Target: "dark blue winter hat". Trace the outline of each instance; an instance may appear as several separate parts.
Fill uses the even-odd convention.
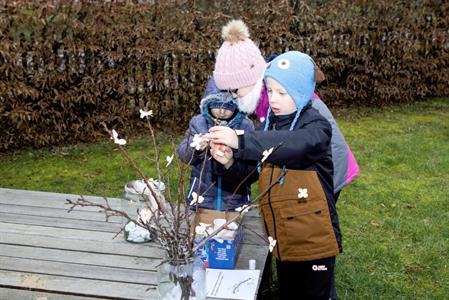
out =
[[[206,112],[210,109],[215,108],[221,108],[226,109],[231,111],[235,111],[237,108],[237,104],[232,96],[229,92],[218,92],[220,93],[215,93],[210,95],[206,97],[201,100],[200,108],[202,113]]]
[[[213,102],[209,104],[209,107],[210,109],[214,108],[227,109],[225,110],[236,111],[234,110],[238,107],[237,106],[234,102],[221,102],[223,103],[217,102]]]

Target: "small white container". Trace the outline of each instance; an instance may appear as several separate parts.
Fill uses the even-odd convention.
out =
[[[249,262],[249,269],[251,270],[255,270],[256,268],[256,260],[254,259],[250,259]]]

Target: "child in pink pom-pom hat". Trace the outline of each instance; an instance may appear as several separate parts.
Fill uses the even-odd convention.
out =
[[[235,97],[240,111],[249,114],[256,114],[259,123],[264,123],[268,107],[268,97],[263,76],[267,64],[264,59],[260,50],[250,38],[248,27],[242,20],[231,20],[222,29],[222,37],[224,41],[217,53],[214,71],[206,89],[205,95],[219,91],[229,91]],[[332,114],[326,105],[315,92],[312,97],[312,107],[316,108],[332,125],[332,153],[334,168],[334,192],[337,200],[340,192],[343,187],[353,181],[359,173],[359,166]],[[317,83],[324,81],[324,74],[315,63],[315,79]],[[275,57],[271,56],[270,60]]]
[[[268,109],[268,97],[265,83],[263,79],[266,63],[257,45],[251,40],[248,28],[242,20],[231,20],[222,29],[223,44],[218,50],[213,75],[208,83],[205,93],[207,95],[221,90],[230,92],[237,100],[239,110],[248,114],[255,114],[259,125],[264,126]],[[332,137],[331,142],[332,160],[334,167],[333,181],[334,197],[336,202],[343,187],[347,185],[357,177],[360,171],[357,162],[335,120],[329,109],[315,92],[312,97],[312,106],[316,109],[328,120],[332,127]],[[324,80],[324,74],[315,63],[315,81],[319,83]],[[332,287],[330,296],[332,300],[337,299],[335,287]]]

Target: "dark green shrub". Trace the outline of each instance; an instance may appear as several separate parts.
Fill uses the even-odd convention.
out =
[[[154,123],[159,129],[180,131],[184,129],[192,115],[197,114],[199,101],[214,65],[215,52],[221,44],[220,29],[229,19],[239,17],[249,24],[253,40],[258,42],[265,56],[293,49],[308,52],[321,67],[328,78],[319,88],[319,93],[330,106],[369,105],[381,106],[395,102],[409,102],[422,97],[449,95],[449,40],[448,25],[449,5],[442,1],[281,1],[164,1],[119,1],[111,3],[80,1],[22,1],[0,3],[0,132],[0,149],[5,150],[30,146],[37,147],[91,141],[102,135],[100,122],[106,122],[110,128],[135,132],[141,130],[138,109],[147,104],[155,113]]]

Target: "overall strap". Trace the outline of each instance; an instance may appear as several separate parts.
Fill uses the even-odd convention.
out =
[[[221,211],[222,209],[222,178],[219,176],[218,175],[217,182],[217,203],[216,210]]]

